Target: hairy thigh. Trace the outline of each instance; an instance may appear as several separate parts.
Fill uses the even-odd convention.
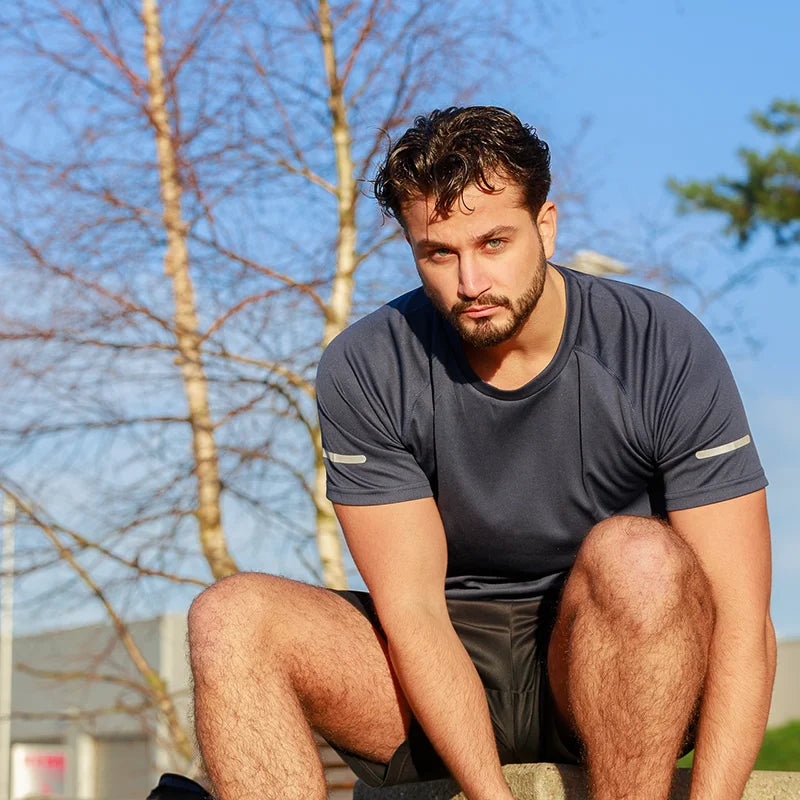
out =
[[[407,735],[411,713],[392,669],[383,637],[355,607],[329,590],[286,579],[255,573],[243,573],[219,582],[197,598],[190,611],[190,648],[197,695],[203,691],[203,686],[229,674],[231,680],[243,681],[241,691],[251,690],[254,702],[266,691],[290,691],[296,696],[311,727],[339,746],[378,761],[385,761]]]

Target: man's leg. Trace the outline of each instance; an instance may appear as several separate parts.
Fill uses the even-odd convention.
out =
[[[691,548],[669,527],[654,519],[620,516],[599,523],[587,536],[565,587],[549,648],[548,669],[558,712],[579,736],[584,752],[593,800],[663,800],[667,797],[676,759],[701,695],[713,622],[713,607],[708,582]]]
[[[326,795],[324,776],[311,733],[313,728],[343,747],[378,762],[386,762],[406,736],[410,718],[408,707],[391,671],[384,645],[369,622],[347,601],[324,589],[262,574],[246,573],[222,580],[195,599],[189,614],[190,655],[194,680],[196,732],[206,767],[219,800],[270,800],[322,800]]]

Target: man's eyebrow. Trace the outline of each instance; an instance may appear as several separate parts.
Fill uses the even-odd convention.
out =
[[[510,225],[499,225],[484,233],[479,234],[472,237],[473,241],[478,242],[485,242],[506,235],[512,234],[517,230],[516,226]],[[451,249],[451,244],[437,240],[424,238],[416,242],[415,246],[419,248],[432,249],[444,248],[445,249]]]
[[[451,246],[447,243],[431,239],[424,238],[414,243],[415,248],[424,249],[437,249],[441,248],[446,249],[450,249]]]
[[[474,241],[480,241],[484,242],[516,232],[516,226],[510,225],[500,225],[481,235],[474,237]]]

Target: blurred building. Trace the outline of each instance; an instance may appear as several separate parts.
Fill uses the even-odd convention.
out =
[[[134,686],[143,682],[110,626],[96,625],[15,638],[13,653],[10,800],[20,800],[24,797],[105,798],[119,800],[144,800],[162,771],[176,771],[163,731],[151,713],[140,708],[144,697]],[[189,701],[185,614],[172,614],[130,625],[132,636],[150,664],[161,673],[184,719],[188,719]]]
[[[150,714],[138,709],[142,699],[134,685],[142,682],[110,626],[98,625],[20,637],[14,639],[11,742],[11,791],[9,800],[48,797],[76,800],[144,800],[162,771],[181,771],[168,749],[164,732]],[[160,671],[184,719],[189,721],[189,674],[186,656],[186,614],[169,614],[158,618],[131,624],[131,633],[149,662]],[[777,676],[769,724],[775,727],[800,716],[800,640],[779,642]],[[321,754],[326,765],[331,800],[351,798],[354,777],[328,747],[321,746]]]
[[[800,640],[784,640],[778,643],[778,663],[768,723],[768,727],[779,727],[793,720],[800,720]]]
[[[576,252],[571,260],[564,265],[577,271],[597,276],[622,275],[630,274],[631,270],[625,263],[611,257],[592,250],[583,249]]]
[[[144,800],[162,772],[181,772],[183,765],[174,760],[165,731],[151,713],[140,708],[143,696],[135,687],[143,682],[110,625],[97,625],[14,638],[13,655],[10,796],[1,800],[51,797],[72,800]],[[131,624],[130,633],[147,660],[159,672],[174,699],[182,719],[190,725],[190,678],[187,657],[185,613],[177,613]],[[332,750],[321,742],[320,753],[326,768],[331,800],[350,799],[355,777]]]

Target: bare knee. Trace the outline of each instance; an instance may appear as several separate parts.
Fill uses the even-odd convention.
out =
[[[703,629],[710,628],[713,614],[709,584],[695,554],[686,542],[666,524],[652,518],[627,516],[617,516],[601,522],[590,531],[580,551],[574,568],[575,578],[592,603],[613,621],[621,623],[630,631],[638,630],[645,634],[662,630],[666,622],[676,616],[687,617]]]
[[[265,584],[275,579],[271,576],[252,573],[239,573],[223,579],[206,589],[195,598],[190,607],[188,617],[189,635],[207,630],[211,626],[222,626],[231,624],[231,617],[237,617],[253,609],[253,605],[262,605]]]
[[[191,660],[194,668],[217,661],[229,659],[233,651],[244,653],[272,640],[276,621],[281,617],[278,611],[282,584],[292,583],[281,578],[258,573],[239,573],[223,579],[205,590],[195,598],[190,607],[188,617],[188,635]]]

